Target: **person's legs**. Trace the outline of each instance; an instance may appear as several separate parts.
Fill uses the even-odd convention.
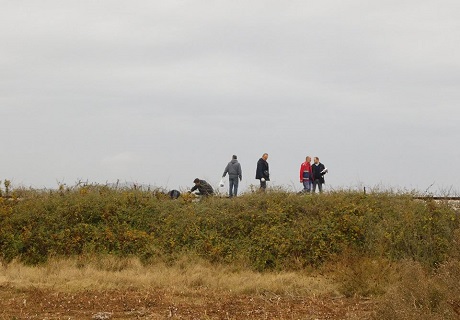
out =
[[[303,180],[303,188],[304,186],[303,192],[307,192],[310,193],[311,189],[311,181],[309,180]]]
[[[318,180],[314,180],[313,183],[313,193],[317,192],[316,191],[316,187],[318,183]]]
[[[265,191],[266,187],[266,181],[264,181],[260,180],[260,189],[261,191]]]
[[[322,193],[322,183],[320,182],[318,182],[318,185],[319,193]]]
[[[233,196],[234,180],[232,177],[229,177],[229,197],[232,197]]]
[[[235,177],[234,180],[233,184],[234,188],[233,195],[236,197],[237,196],[239,181],[238,177]]]

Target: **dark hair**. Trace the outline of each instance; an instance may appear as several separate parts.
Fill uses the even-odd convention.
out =
[[[199,183],[200,181],[198,178],[194,179],[193,183],[194,182],[195,183]]]
[[[233,159],[237,159],[237,156],[235,155],[232,156]]]

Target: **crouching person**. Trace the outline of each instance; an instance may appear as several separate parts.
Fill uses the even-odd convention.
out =
[[[211,185],[204,180],[201,180],[197,178],[193,181],[195,184],[195,186],[191,188],[190,192],[195,192],[193,191],[198,190],[198,193],[195,194],[206,197],[214,194],[214,191]]]

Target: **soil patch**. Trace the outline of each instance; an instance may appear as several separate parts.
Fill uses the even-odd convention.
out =
[[[192,292],[176,292],[164,290],[115,290],[99,292],[93,291],[76,292],[72,293],[33,288],[27,289],[18,289],[8,285],[1,285],[0,290],[0,319],[95,319],[99,320],[108,319],[370,319],[375,304],[372,300],[340,297],[285,297],[274,295],[264,295],[252,296],[210,292],[206,288],[198,289]]]

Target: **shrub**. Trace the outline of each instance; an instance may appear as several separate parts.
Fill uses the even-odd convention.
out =
[[[322,266],[349,251],[365,257],[364,263],[371,267],[370,261],[395,261],[410,259],[432,268],[444,262],[453,254],[459,228],[459,220],[455,210],[443,203],[414,201],[411,195],[386,193],[364,194],[348,191],[340,191],[318,195],[300,195],[280,190],[263,193],[249,193],[233,199],[214,197],[195,203],[188,197],[171,200],[157,192],[138,188],[120,189],[94,185],[86,185],[73,188],[55,190],[22,190],[23,201],[0,201],[0,252],[2,260],[7,262],[14,258],[33,264],[43,262],[51,256],[71,256],[86,253],[124,256],[136,255],[146,262],[156,258],[172,260],[185,254],[195,255],[211,262],[246,265],[255,270],[291,270]],[[361,294],[380,290],[362,287]]]

